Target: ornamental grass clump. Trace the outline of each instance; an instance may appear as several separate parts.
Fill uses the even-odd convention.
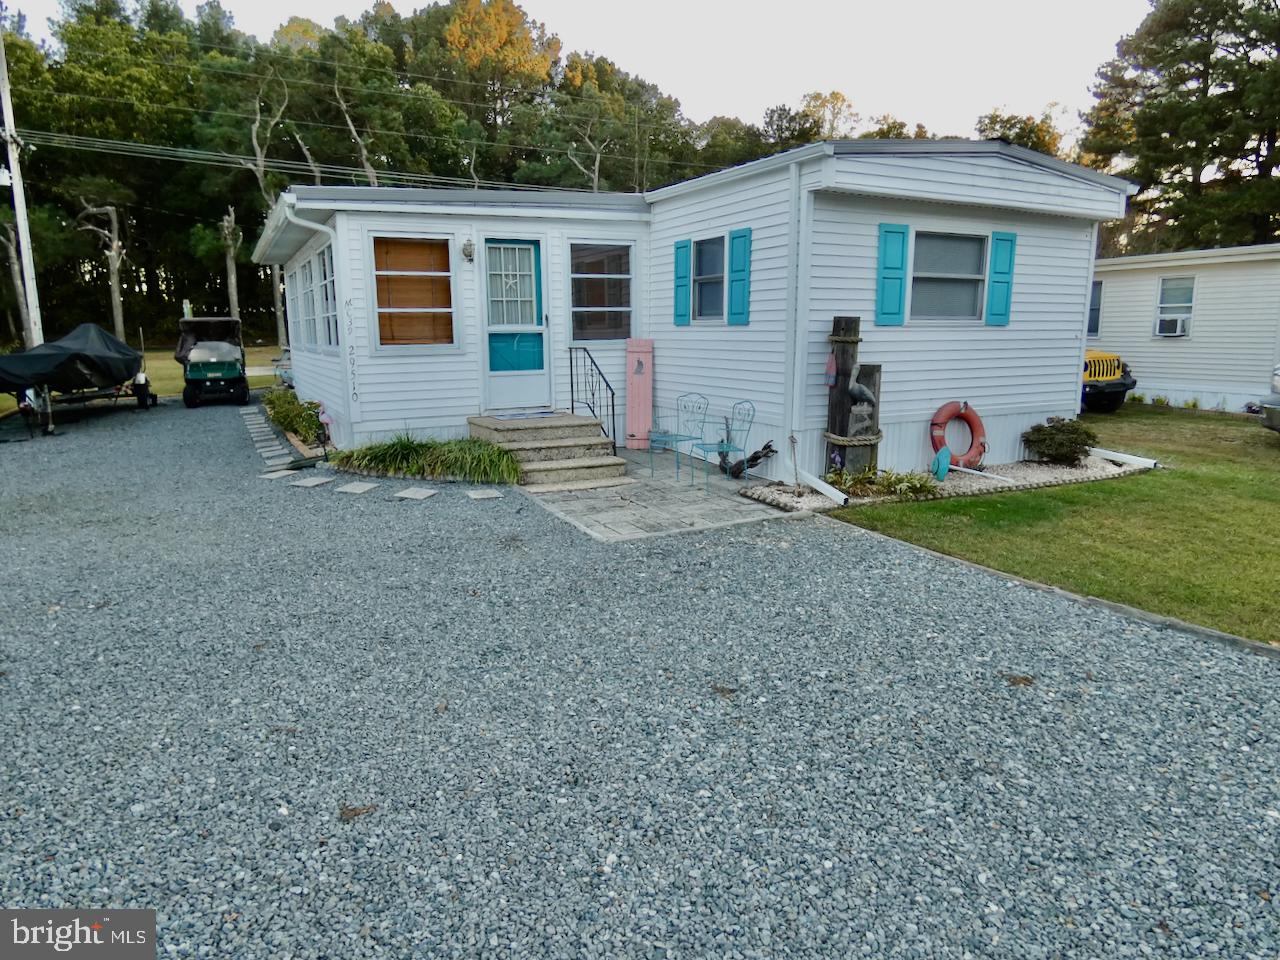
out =
[[[1037,459],[1053,464],[1074,467],[1080,466],[1089,455],[1090,448],[1098,445],[1099,441],[1095,433],[1078,420],[1068,420],[1058,417],[1050,417],[1045,423],[1036,425],[1022,434],[1022,442]]]
[[[921,473],[899,473],[889,470],[881,471],[869,466],[857,472],[840,467],[838,459],[833,458],[834,468],[825,475],[825,481],[854,499],[878,496],[889,496],[916,499],[933,494],[937,489],[937,483],[930,475]]]
[[[332,459],[336,466],[377,474],[398,474],[410,477],[441,479],[455,479],[469,482],[515,484],[520,478],[520,465],[512,453],[488,441],[475,438],[465,438],[446,440],[418,439],[408,434],[401,434],[389,440],[350,450],[339,451]]]

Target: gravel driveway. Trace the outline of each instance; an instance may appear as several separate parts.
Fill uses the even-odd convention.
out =
[[[184,409],[169,402],[148,414],[125,409],[69,428],[61,438],[0,446],[0,731],[0,905],[157,907],[162,957],[1009,957],[1276,957],[1280,942],[1280,662],[1080,606],[824,520],[796,520],[620,545],[597,544],[516,493],[476,503],[450,485],[429,502],[392,502],[390,485],[360,497],[266,481],[235,407]]]

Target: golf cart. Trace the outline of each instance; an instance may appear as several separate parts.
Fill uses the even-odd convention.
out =
[[[183,402],[189,409],[208,399],[230,399],[241,406],[247,404],[250,398],[240,320],[226,317],[206,318],[183,317],[179,322],[179,341],[174,353],[175,359],[184,366]]]

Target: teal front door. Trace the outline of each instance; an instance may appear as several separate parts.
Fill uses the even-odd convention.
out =
[[[487,405],[490,410],[546,408],[551,398],[539,242],[532,240],[508,240],[490,239],[485,242]]]

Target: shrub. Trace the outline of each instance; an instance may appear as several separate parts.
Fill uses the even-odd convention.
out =
[[[1127,398],[1128,402],[1143,404],[1147,401],[1145,395],[1137,393],[1130,393]]]
[[[331,458],[336,465],[379,474],[401,474],[412,477],[435,478],[450,478],[480,483],[517,483],[521,474],[520,464],[511,452],[486,440],[471,438],[446,440],[418,439],[408,434],[400,434],[392,439],[351,450],[340,451]]]
[[[1182,404],[1183,408],[1192,410],[1196,410],[1200,408],[1200,404],[1198,398],[1191,398]]]
[[[1089,453],[1089,448],[1098,444],[1098,436],[1078,420],[1068,420],[1058,417],[1050,417],[1046,423],[1036,425],[1022,434],[1022,442],[1039,459],[1050,463],[1075,467],[1081,465]]]
[[[302,402],[291,388],[273,388],[263,395],[263,402],[271,421],[283,430],[294,434],[306,444],[318,444],[325,435],[324,425],[320,420],[321,405],[315,401]]]
[[[1160,395],[1152,396],[1151,404],[1157,406],[1169,406],[1169,400],[1167,397]]]

